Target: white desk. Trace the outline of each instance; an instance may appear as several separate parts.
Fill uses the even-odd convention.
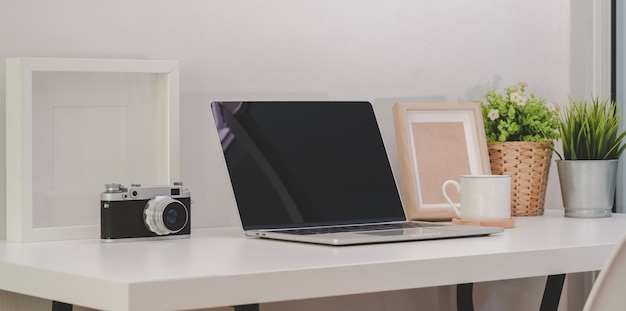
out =
[[[15,243],[0,241],[0,289],[98,309],[113,310],[170,310],[225,306],[425,287],[598,270],[602,268],[617,241],[626,233],[626,213],[603,219],[581,219],[563,218],[562,212],[548,210],[544,216],[516,218],[517,227],[496,235],[485,237],[344,247],[323,246],[245,238],[237,228],[194,230],[189,240],[158,241],[106,244],[93,240],[32,243]]]

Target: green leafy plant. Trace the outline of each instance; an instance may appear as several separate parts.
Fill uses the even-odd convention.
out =
[[[590,100],[585,99],[578,101],[569,98],[569,106],[565,109],[559,119],[559,128],[563,151],[563,156],[557,152],[557,154],[561,160],[599,160],[618,159],[626,147],[622,142],[626,135],[626,131],[620,131],[621,116],[619,112],[615,101],[595,97]]]
[[[558,110],[557,106],[537,97],[532,93],[528,96],[525,94],[526,84],[522,82],[518,84],[504,89],[504,94],[498,93],[494,90],[487,92],[481,104],[487,142],[521,141],[542,142],[548,140],[552,140],[558,138]]]

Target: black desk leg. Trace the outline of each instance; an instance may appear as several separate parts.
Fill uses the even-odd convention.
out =
[[[549,275],[546,282],[546,285],[540,308],[540,311],[556,311],[558,308],[560,300],[566,274],[559,274],[557,275]]]
[[[250,305],[246,305],[234,306],[234,311],[259,311],[259,304],[248,304]]]
[[[545,288],[540,308],[540,311],[556,311],[558,308],[566,274],[560,274],[558,275],[549,275],[547,279]],[[457,284],[457,311],[474,311],[473,304],[473,283],[469,283],[465,284]]]
[[[468,283],[464,284],[457,284],[457,311],[474,311],[473,302],[473,283]]]
[[[52,311],[72,311],[73,309],[73,305],[55,301],[53,301],[52,304]]]

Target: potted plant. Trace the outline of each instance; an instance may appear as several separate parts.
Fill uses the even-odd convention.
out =
[[[488,91],[481,102],[492,173],[510,175],[512,184],[511,203],[511,216],[530,216],[543,215],[546,190],[552,155],[553,141],[558,136],[558,115],[557,106],[532,94],[526,95],[527,84],[521,82],[516,85],[505,88],[503,93],[498,93],[494,90]]]
[[[558,153],[557,167],[558,171],[566,217],[591,218],[610,217],[614,200],[618,160],[626,147],[623,142],[626,132],[619,130],[621,116],[615,101],[596,97],[589,100],[585,99],[578,101],[569,98],[569,105],[560,117],[559,126],[561,140],[563,149],[562,154]]]

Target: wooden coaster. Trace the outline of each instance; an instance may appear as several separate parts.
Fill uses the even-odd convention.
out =
[[[453,224],[468,225],[485,226],[494,227],[511,228],[515,228],[515,219],[511,218],[502,220],[465,220],[458,218],[453,218],[452,221]]]

